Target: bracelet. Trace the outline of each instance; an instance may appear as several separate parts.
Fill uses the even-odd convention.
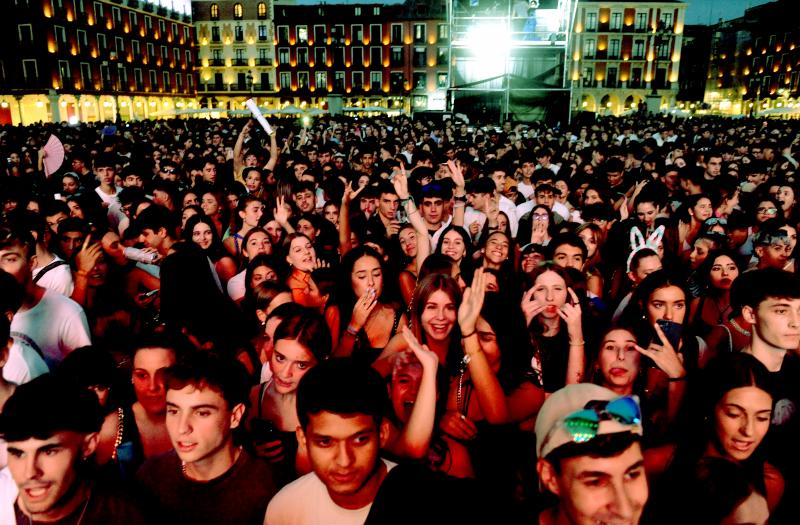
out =
[[[569,341],[569,345],[572,346],[583,346],[585,345],[585,341],[581,340],[580,342],[575,342]]]
[[[358,333],[360,331],[356,329],[350,324],[349,324],[346,329],[346,333],[347,333],[355,337]]]
[[[417,213],[419,210],[417,209],[415,209],[409,212],[408,213],[409,216],[415,214],[413,213]]]
[[[401,199],[401,204],[405,206],[408,202],[412,202],[412,203],[416,204],[412,196],[407,197],[409,198]]]
[[[465,339],[470,337],[476,334],[476,330],[473,330],[467,334],[463,334],[462,332],[462,339]]]
[[[75,272],[75,273],[77,277],[82,277],[87,278],[89,274],[89,272],[84,270],[79,270]]]
[[[667,378],[668,382],[679,382],[687,380],[688,377],[685,373],[684,375],[674,378]]]
[[[467,202],[467,198],[466,195],[462,195],[460,196],[454,196],[454,200],[458,202],[461,202],[465,203]]]
[[[467,205],[463,202],[458,202],[454,203],[454,208],[463,208]]]

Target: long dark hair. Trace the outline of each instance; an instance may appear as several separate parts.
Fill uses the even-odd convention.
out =
[[[361,245],[347,252],[342,259],[337,284],[337,291],[336,296],[339,313],[341,334],[343,333],[349,323],[354,304],[361,298],[356,297],[352,287],[351,276],[356,263],[360,258],[369,257],[375,259],[379,264],[382,274],[382,286],[381,295],[377,298],[380,304],[389,304],[389,295],[387,291],[389,278],[383,258],[377,250],[368,245]]]
[[[203,214],[199,214],[191,216],[187,219],[185,227],[181,233],[184,241],[192,243],[199,247],[199,245],[193,241],[193,230],[195,226],[202,223],[210,227],[212,238],[211,244],[208,249],[203,250],[213,262],[216,262],[224,256],[223,247],[222,242],[212,219]]]

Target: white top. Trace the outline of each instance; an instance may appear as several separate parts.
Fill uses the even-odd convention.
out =
[[[17,486],[12,477],[9,469],[3,465],[0,465],[0,493],[0,524],[12,524],[16,523],[14,508],[14,504],[17,498],[18,490]],[[2,456],[5,456],[6,443],[0,441],[0,448],[2,448]],[[6,462],[3,458],[3,464]]]
[[[73,278],[69,264],[62,264],[52,268],[45,273],[37,283],[38,285],[59,293],[69,298],[74,288]],[[34,279],[48,264],[41,267],[33,269],[32,274]],[[63,260],[55,254],[53,260],[50,264]]]
[[[508,218],[509,225],[512,237],[516,238],[518,226],[518,216],[516,212],[516,205],[509,199],[501,194],[499,201],[499,211],[505,213]]]
[[[312,472],[303,476],[286,486],[275,495],[268,505],[264,525],[361,525],[365,522],[371,508],[371,503],[360,509],[352,510],[343,508],[334,503],[330,496],[326,487],[316,474]],[[396,464],[382,459],[389,472]]]
[[[83,309],[77,303],[66,297],[50,290],[45,290],[43,297],[33,308],[19,311],[15,314],[11,324],[11,331],[13,336],[23,340],[42,354],[49,367],[53,368],[59,364],[68,353],[77,348],[91,344],[87,319]]]
[[[233,301],[237,302],[244,298],[246,292],[245,279],[246,270],[243,270],[229,279],[226,286],[228,295]]]
[[[2,370],[4,380],[20,385],[26,383],[39,376],[49,372],[48,366],[39,354],[29,345],[23,340],[14,337],[12,346],[10,346],[8,359]]]

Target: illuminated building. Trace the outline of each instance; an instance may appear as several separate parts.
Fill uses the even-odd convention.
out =
[[[177,107],[189,107],[194,104],[196,83],[194,75],[194,34],[191,24],[190,1],[184,0],[6,0],[4,16],[0,26],[0,123],[28,124],[38,121],[88,121],[149,118],[167,113]]]

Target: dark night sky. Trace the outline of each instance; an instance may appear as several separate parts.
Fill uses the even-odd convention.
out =
[[[727,20],[741,16],[746,8],[766,3],[769,0],[688,0],[689,5],[686,14],[686,23],[691,24],[704,24],[715,23],[721,18]]]

